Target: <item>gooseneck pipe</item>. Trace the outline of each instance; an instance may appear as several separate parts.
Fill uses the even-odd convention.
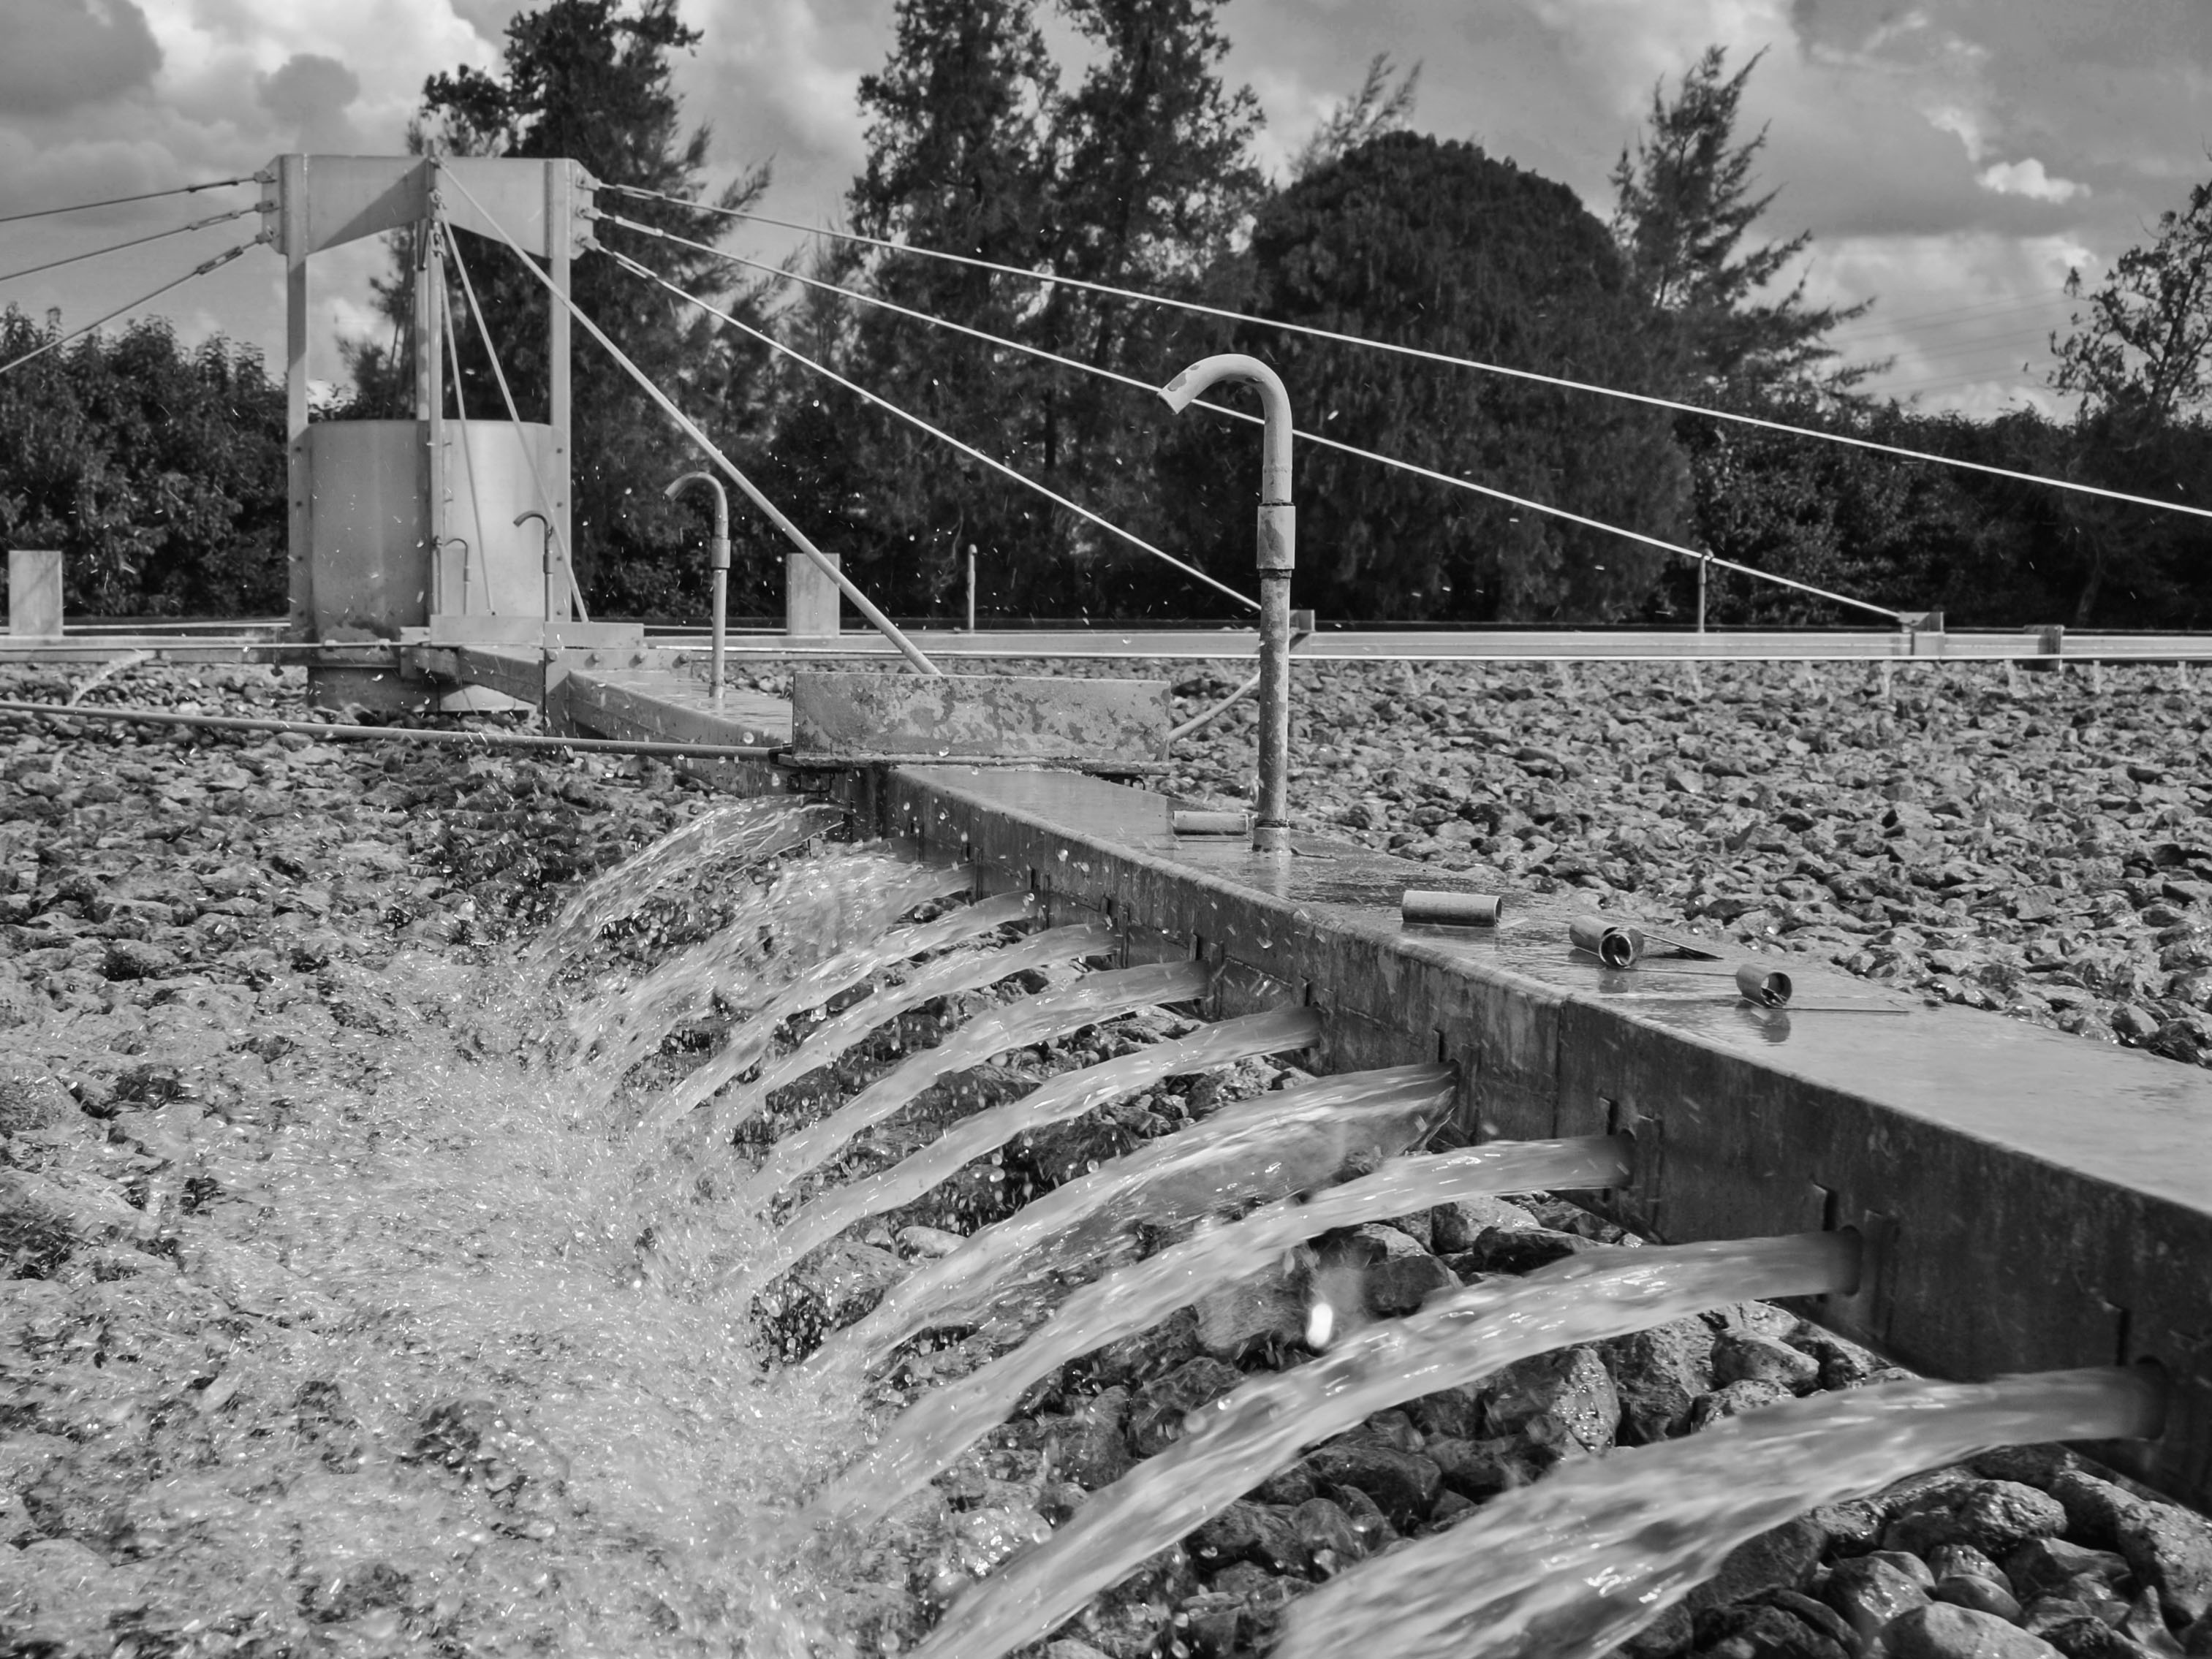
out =
[[[543,615],[548,627],[554,622],[553,577],[555,564],[552,521],[544,511],[527,509],[514,517],[513,524],[519,527],[530,520],[537,520],[541,526],[543,580]]]
[[[701,483],[712,489],[715,501],[714,530],[708,548],[712,591],[710,696],[718,702],[721,700],[726,681],[726,599],[731,554],[727,494],[719,479],[701,470],[680,475],[665,488],[665,495],[672,498],[688,483]]]
[[[1259,386],[1263,411],[1263,460],[1257,526],[1257,566],[1261,581],[1258,778],[1252,845],[1255,853],[1288,852],[1287,757],[1289,734],[1290,611],[1291,583],[1295,561],[1295,519],[1291,491],[1291,416],[1286,389],[1274,370],[1249,355],[1225,354],[1207,357],[1183,370],[1158,394],[1178,415],[1203,393],[1222,380],[1244,380]]]

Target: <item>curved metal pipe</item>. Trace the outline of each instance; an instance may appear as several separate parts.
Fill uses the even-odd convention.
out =
[[[1261,580],[1258,785],[1252,844],[1255,852],[1288,852],[1287,774],[1291,580],[1295,562],[1295,519],[1291,491],[1292,420],[1287,392],[1277,373],[1258,359],[1241,354],[1221,354],[1204,359],[1183,370],[1158,393],[1177,414],[1222,380],[1243,380],[1258,386],[1263,409],[1263,462],[1257,531],[1257,567]]]
[[[541,525],[542,556],[544,577],[543,618],[549,626],[553,620],[554,526],[547,514],[537,509],[527,509],[514,517],[513,524],[518,527],[529,520],[536,519]]]
[[[665,489],[664,496],[672,499],[687,483],[700,483],[712,489],[715,501],[714,531],[708,547],[712,592],[710,696],[719,703],[724,692],[726,635],[726,596],[731,554],[727,494],[720,480],[704,471],[694,471],[679,476]]]

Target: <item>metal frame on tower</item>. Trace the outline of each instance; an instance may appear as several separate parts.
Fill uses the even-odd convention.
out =
[[[270,169],[276,185],[273,201],[264,210],[264,230],[286,262],[286,398],[291,630],[295,637],[313,638],[316,607],[312,553],[313,482],[309,452],[309,258],[318,252],[412,226],[417,229],[419,273],[416,287],[416,418],[426,424],[430,545],[441,548],[447,535],[452,490],[447,482],[442,343],[437,305],[443,290],[443,252],[429,228],[440,216],[456,227],[498,236],[471,201],[479,201],[526,252],[545,261],[547,274],[561,295],[569,292],[571,259],[590,245],[590,175],[574,161],[468,157],[380,157],[289,155],[277,157]],[[555,302],[548,307],[548,375],[552,463],[544,483],[557,546],[571,550],[570,326],[567,307]],[[466,184],[466,192],[440,189],[448,173]]]

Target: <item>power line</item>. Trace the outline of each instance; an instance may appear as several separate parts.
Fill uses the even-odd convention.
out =
[[[912,425],[1146,553],[1256,611],[1260,603],[1006,464],[861,386],[844,376],[674,285],[633,258],[610,249],[609,257],[695,306]]]
[[[2019,296],[1883,319],[1870,317],[1838,326],[1829,337],[1856,336],[1950,319],[1966,319],[2066,303],[2063,294],[2028,296]]]
[[[236,177],[170,189],[4,216],[0,216],[0,225],[33,219],[198,192],[207,190],[261,181],[258,175],[241,175]]]
[[[0,283],[3,283],[204,228],[235,220],[259,210],[257,207],[247,207],[112,245],[0,274]]]
[[[853,601],[864,617],[922,674],[939,678],[943,672],[825,555],[711,441],[707,435],[538,266],[472,193],[457,172],[444,175],[507,246],[523,268],[581,325],[684,434],[724,472],[769,520]]]
[[[741,210],[714,207],[635,186],[603,184],[597,188],[670,202],[698,210],[963,265],[1040,283],[1055,284],[1212,317],[1563,389],[1582,392],[1647,406],[1874,452],[1915,461],[1968,471],[2210,520],[2212,510],[1897,446],[1835,432],[1610,387],[1284,320],[1264,319],[1195,301],[1180,300],[847,232],[808,226]]]
[[[1898,611],[1590,518],[1462,477],[1302,430],[1295,430],[1294,438],[1547,516],[1554,517],[1644,544],[1677,556],[1731,570],[1897,621]],[[1158,389],[1145,381],[1101,365],[1088,363],[908,307],[873,295],[775,267],[610,214],[599,214],[603,220],[882,309],[1153,395]],[[1194,406],[1251,424],[1261,424],[1260,416],[1200,398]],[[796,356],[779,343],[769,340],[771,346]],[[605,250],[614,258],[636,264],[611,250]]]
[[[0,366],[2,375],[88,333],[192,279],[210,273],[269,240],[265,234],[235,246],[70,333],[58,337]]]

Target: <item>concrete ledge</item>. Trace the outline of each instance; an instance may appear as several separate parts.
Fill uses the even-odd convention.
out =
[[[792,711],[793,746],[802,757],[831,757],[855,751],[902,757],[983,756],[1094,761],[1149,760],[1164,754],[1169,724],[1165,682],[1058,677],[938,676],[806,671],[793,675]]]

